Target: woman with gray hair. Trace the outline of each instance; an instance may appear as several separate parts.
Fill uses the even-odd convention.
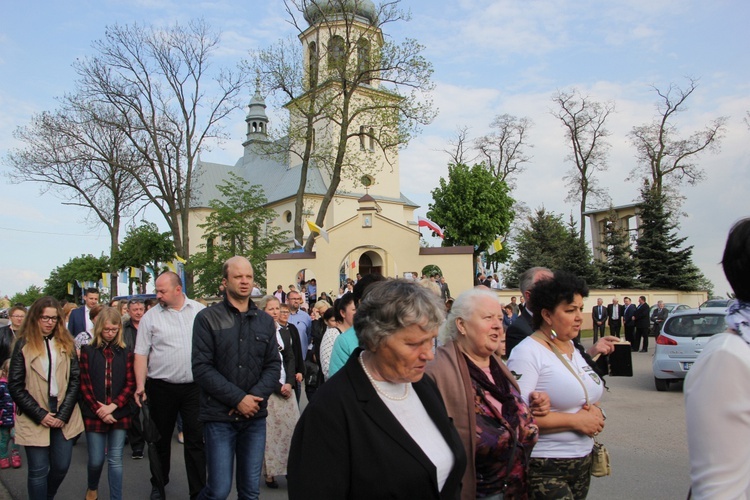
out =
[[[288,478],[290,500],[313,498],[339,499],[355,498],[364,500],[390,498],[458,499],[466,460],[461,441],[447,414],[434,382],[424,375],[427,362],[433,358],[432,344],[444,316],[442,304],[437,296],[412,282],[404,280],[389,280],[370,285],[357,309],[353,324],[362,347],[356,349],[342,369],[319,389],[314,400],[308,405],[295,430],[289,457]]]
[[[444,399],[449,416],[453,421],[461,437],[468,460],[461,493],[462,500],[472,500],[476,498],[499,499],[524,499],[528,497],[527,464],[539,432],[533,415],[545,415],[549,410],[549,397],[543,393],[532,394],[531,410],[521,396],[517,382],[503,362],[495,355],[503,333],[503,319],[502,308],[495,293],[480,286],[464,292],[457,297],[448,316],[440,331],[442,346],[437,349],[435,360],[427,365],[428,375],[434,379]]]

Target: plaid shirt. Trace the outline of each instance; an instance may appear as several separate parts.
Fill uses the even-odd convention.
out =
[[[126,371],[124,375],[126,379],[123,390],[117,395],[112,394],[112,364],[115,354],[111,347],[108,345],[100,349],[105,357],[106,365],[105,374],[91,374],[90,369],[88,351],[82,349],[79,361],[81,376],[81,392],[83,399],[82,404],[87,405],[95,414],[100,405],[95,396],[91,376],[104,377],[106,400],[102,403],[107,404],[115,403],[119,409],[129,404],[135,391],[135,379],[133,365],[134,355],[126,350],[119,351],[119,355],[127,356]],[[99,432],[106,433],[113,429],[126,429],[130,427],[131,415],[120,417],[115,424],[107,424],[99,418],[89,418],[84,415],[85,430],[89,432]]]

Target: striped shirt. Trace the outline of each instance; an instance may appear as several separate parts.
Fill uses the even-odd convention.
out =
[[[192,383],[193,379],[191,362],[193,322],[198,312],[206,307],[201,304],[185,296],[185,301],[181,309],[166,308],[160,305],[154,306],[145,313],[139,324],[135,350],[135,354],[148,356],[148,378],[176,384]]]

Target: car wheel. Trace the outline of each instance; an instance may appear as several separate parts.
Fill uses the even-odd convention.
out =
[[[659,391],[667,391],[668,389],[668,382],[666,379],[662,379],[654,378],[656,390]]]

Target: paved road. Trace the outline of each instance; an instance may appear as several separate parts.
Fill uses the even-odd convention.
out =
[[[614,474],[606,478],[593,478],[589,499],[613,500],[638,499],[660,500],[685,499],[688,489],[688,461],[685,431],[683,396],[681,384],[671,385],[669,392],[656,392],[651,373],[651,354],[634,353],[634,378],[609,377],[610,392],[605,394],[603,401],[608,417],[606,429],[600,436],[610,452]],[[148,460],[132,461],[127,453],[124,466],[124,499],[147,499],[150,491]],[[86,458],[85,437],[74,449],[72,467],[57,497],[64,500],[84,497],[86,486]],[[186,479],[182,457],[182,447],[175,439],[173,443],[172,480],[167,491],[170,499],[184,499],[188,497]],[[0,471],[0,479],[7,488],[7,492],[0,491],[0,499],[25,499],[26,466],[21,469]],[[282,499],[287,497],[285,483],[281,477],[279,490],[270,490],[262,486],[261,497],[265,499]],[[108,499],[105,473],[100,488],[100,498]]]

